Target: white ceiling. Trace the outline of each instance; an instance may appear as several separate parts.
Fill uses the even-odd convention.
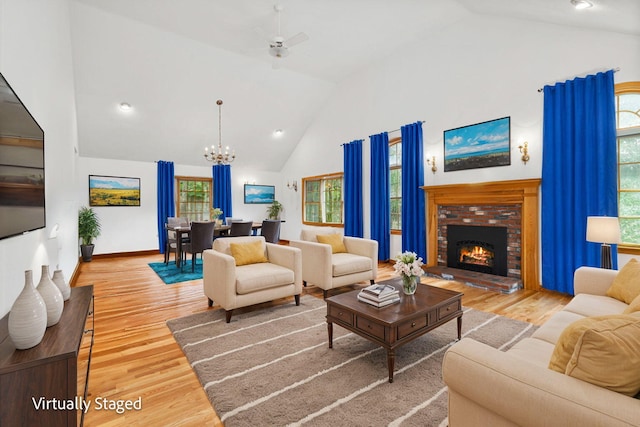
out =
[[[640,35],[640,0],[593,0],[595,7],[578,12],[565,0],[283,0],[282,33],[285,38],[304,31],[310,39],[292,48],[290,56],[279,61],[277,69],[267,52],[268,44],[265,38],[276,34],[275,1],[251,0],[74,0],[72,19],[72,36],[78,112],[79,146],[81,156],[143,161],[168,160],[187,165],[208,165],[202,156],[204,145],[218,144],[218,119],[216,99],[223,99],[222,120],[222,143],[233,148],[238,156],[235,164],[267,171],[279,171],[307,128],[341,81],[408,44],[428,38],[440,29],[473,14],[483,14]],[[120,102],[129,102],[135,109],[125,115],[116,108]],[[284,136],[276,140],[271,132],[279,127],[285,130]]]

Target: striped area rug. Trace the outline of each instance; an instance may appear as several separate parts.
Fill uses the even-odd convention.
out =
[[[189,360],[217,413],[226,426],[343,426],[434,426],[447,425],[447,391],[441,377],[441,366],[444,352],[454,343],[457,334],[454,320],[398,349],[396,355],[394,382],[388,383],[386,350],[334,324],[334,349],[329,349],[325,317],[326,306],[323,300],[310,296],[303,296],[299,307],[291,301],[277,306],[234,315],[230,324],[224,323],[224,310],[213,310],[166,322]],[[533,332],[537,327],[527,323],[466,308],[463,317],[463,334],[498,348],[506,348]]]

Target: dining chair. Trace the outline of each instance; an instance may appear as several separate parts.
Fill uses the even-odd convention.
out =
[[[207,249],[211,249],[213,243],[215,222],[211,221],[212,222],[192,222],[191,227],[191,233],[190,241],[183,244],[183,252],[184,259],[186,262],[186,254],[190,252],[192,263],[192,272],[195,272],[195,264],[197,260],[197,254],[200,253],[202,257],[202,252]],[[181,265],[181,271],[184,265],[184,261]]]
[[[265,237],[266,242],[273,243],[278,243],[280,239],[279,240],[280,232],[281,220],[263,220],[261,230],[261,235]]]
[[[174,251],[177,260],[177,255],[178,251],[176,237],[176,232],[169,229],[178,226],[189,226],[189,222],[188,218],[178,217],[168,217],[165,225],[166,239],[164,255],[164,263],[168,264],[170,252]],[[183,243],[188,242],[189,238],[186,234],[183,237]]]
[[[231,237],[250,236],[252,232],[253,221],[239,221],[237,222],[235,221],[231,223],[231,227],[227,236]]]
[[[234,222],[240,222],[244,221],[240,218],[226,217],[225,219],[225,223],[226,225],[230,225]]]

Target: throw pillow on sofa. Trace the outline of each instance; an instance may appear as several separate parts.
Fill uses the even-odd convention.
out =
[[[236,266],[239,266],[251,264],[268,262],[268,260],[264,253],[263,244],[261,241],[257,241],[249,243],[230,243],[230,252],[236,262]]]
[[[330,245],[332,249],[332,253],[346,253],[347,250],[344,244],[342,235],[337,233],[333,233],[329,234],[323,234],[325,235],[320,234],[316,235],[317,242]]]
[[[640,263],[633,257],[618,273],[606,293],[608,296],[629,304],[640,294]]]
[[[617,392],[632,396],[640,392],[640,312],[629,315],[613,315],[589,317],[573,322],[563,331],[558,340],[549,364],[549,368],[568,375]]]
[[[629,314],[640,311],[640,295],[638,295],[624,311],[623,314]]]

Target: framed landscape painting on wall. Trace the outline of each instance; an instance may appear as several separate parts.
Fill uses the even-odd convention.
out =
[[[454,129],[444,131],[444,172],[450,171],[510,165],[510,117],[502,118]]]
[[[89,175],[89,206],[140,206],[140,178],[115,177],[109,176]]]
[[[275,186],[271,185],[266,185],[244,184],[244,204],[272,204],[275,199]]]

